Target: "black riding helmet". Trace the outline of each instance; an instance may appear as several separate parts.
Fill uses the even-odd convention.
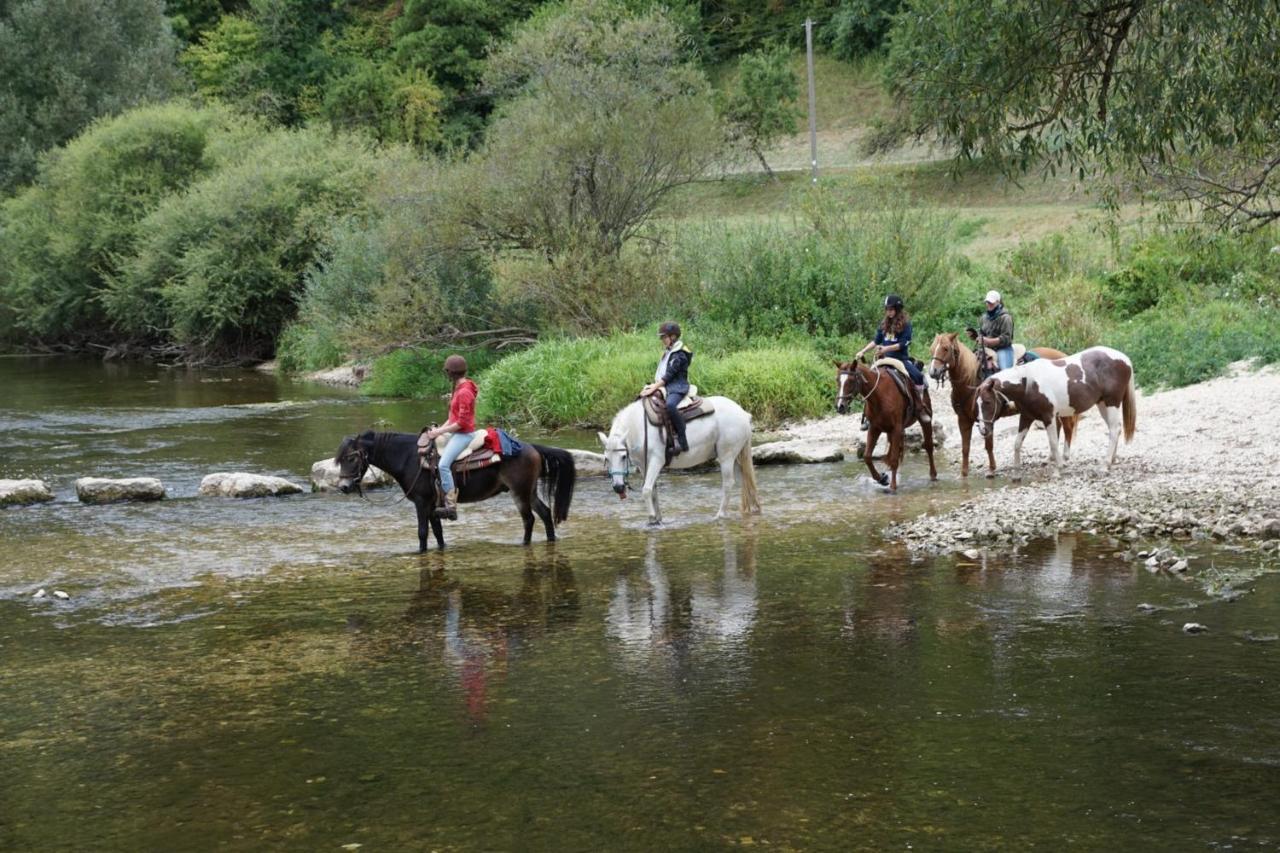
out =
[[[678,323],[670,321],[661,324],[658,329],[658,336],[669,336],[679,340],[681,333],[681,329]]]
[[[904,303],[901,297],[896,294],[888,294],[884,301],[884,308],[894,308],[900,311],[904,308]]]

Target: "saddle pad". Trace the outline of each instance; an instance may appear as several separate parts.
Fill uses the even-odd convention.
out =
[[[1023,358],[1026,352],[1026,346],[1014,343],[1013,346],[1013,359],[1015,364],[1019,363]],[[985,347],[986,354],[991,364],[999,364],[995,350],[989,347]]]
[[[455,461],[455,465],[470,456],[484,446],[486,437],[486,430],[477,430],[471,442]],[[451,436],[443,435],[436,439],[436,449],[437,455],[442,454]],[[418,439],[418,456],[425,456],[427,452],[428,442],[423,432]]]
[[[460,459],[453,464],[452,469],[455,475],[465,473],[487,467],[502,461],[502,456],[486,448],[479,451],[472,452],[464,459]],[[438,457],[431,459],[423,457],[421,466],[426,470],[435,470],[438,463]]]
[[[679,406],[678,410],[686,422],[707,415],[712,414],[715,410],[714,405],[705,399],[694,396],[691,388],[691,392]],[[658,426],[665,422],[666,415],[665,406],[665,398],[657,393],[646,398],[646,403],[644,407],[649,423]]]
[[[891,367],[897,371],[903,376],[910,380],[910,375],[905,365],[901,360],[894,358],[884,358],[876,360],[871,366],[874,368],[881,367]]]

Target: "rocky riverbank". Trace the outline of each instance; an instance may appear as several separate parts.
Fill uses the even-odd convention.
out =
[[[1251,541],[1272,554],[1280,550],[1280,447],[1275,434],[1280,403],[1280,370],[1234,365],[1230,375],[1189,387],[1139,396],[1137,432],[1129,446],[1121,443],[1116,467],[1108,474],[1103,470],[1107,436],[1102,420],[1093,412],[1081,420],[1075,445],[1059,479],[1052,475],[1046,436],[1035,428],[1023,445],[1023,483],[982,493],[958,508],[939,515],[926,515],[886,529],[886,535],[918,550],[935,552],[983,547],[1006,547],[1065,531],[1107,534],[1127,543],[1205,539]],[[997,478],[1008,479],[1017,419],[998,422],[996,440]],[[958,471],[957,440],[949,450],[947,470]],[[945,402],[939,415],[955,422]],[[975,453],[972,470],[984,470]]]

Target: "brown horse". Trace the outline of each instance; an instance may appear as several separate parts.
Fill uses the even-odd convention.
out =
[[[852,361],[844,363],[838,362],[836,410],[842,414],[849,412],[849,404],[856,396],[864,401],[864,413],[869,425],[866,438],[864,458],[873,479],[893,492],[897,490],[897,473],[903,452],[905,429],[916,421],[915,413],[909,411],[908,400],[892,375],[897,369],[891,366],[868,366]],[[873,451],[881,434],[889,435],[889,448],[886,460],[890,472],[878,472],[873,460]],[[934,458],[933,432],[931,424],[922,423],[923,446],[928,456],[931,480],[938,479]],[[903,381],[910,382],[909,378],[902,374]],[[927,389],[923,396],[928,400]]]
[[[961,439],[962,462],[961,467],[962,477],[968,477],[971,437],[973,428],[977,419],[977,392],[979,384],[979,365],[977,356],[965,345],[959,341],[957,332],[936,335],[932,343],[929,373],[937,381],[948,375],[951,383],[951,402],[957,418]],[[1079,415],[1058,417],[1055,428],[1063,431],[1066,447],[1064,453],[1068,456]],[[987,478],[995,476],[996,465],[993,450],[993,431],[983,436],[989,464]],[[1041,347],[1030,350],[1042,358],[1053,359],[1066,357],[1064,353],[1048,347]],[[1000,412],[1000,418],[1018,414],[1016,406]]]

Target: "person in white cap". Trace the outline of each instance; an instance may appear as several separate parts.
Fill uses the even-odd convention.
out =
[[[981,321],[980,330],[968,329],[969,336],[978,342],[979,346],[992,348],[996,353],[998,369],[1012,368],[1014,359],[1013,347],[1014,321],[1011,314],[1004,308],[1000,293],[991,289],[986,295],[985,302],[986,311]]]

